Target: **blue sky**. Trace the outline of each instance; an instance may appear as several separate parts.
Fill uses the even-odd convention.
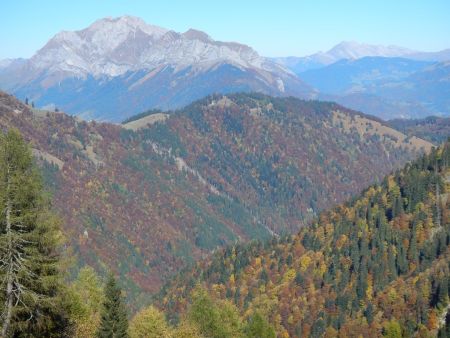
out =
[[[249,0],[203,1],[187,0],[183,1],[157,0],[78,0],[74,1],[20,0],[12,0],[1,3],[0,20],[0,59],[11,57],[29,57],[56,33],[62,30],[76,30],[84,28],[97,19],[107,16],[117,16],[128,14],[142,17],[147,22],[180,32],[193,28],[203,30],[217,40],[242,42],[253,47],[262,55],[269,56],[308,55],[320,50],[326,50],[343,40],[352,40],[374,44],[393,44],[424,51],[434,51],[450,48],[450,0],[326,0],[298,0],[294,1],[280,0]]]

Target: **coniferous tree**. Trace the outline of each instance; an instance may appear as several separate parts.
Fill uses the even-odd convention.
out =
[[[112,273],[110,273],[105,288],[105,299],[103,305],[103,310],[101,316],[100,326],[96,337],[103,338],[123,338],[128,337],[128,322],[126,309],[122,298],[121,291]]]
[[[70,326],[64,298],[64,290],[60,277],[58,247],[61,241],[58,218],[50,212],[48,199],[44,195],[40,176],[33,164],[31,151],[17,130],[11,130],[0,137],[0,266],[2,329],[0,334],[4,337],[64,337],[70,334]]]

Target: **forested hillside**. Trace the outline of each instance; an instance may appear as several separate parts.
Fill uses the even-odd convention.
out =
[[[216,253],[212,258],[199,263],[195,269],[185,272],[165,287],[161,302],[174,321],[189,307],[190,292],[199,282],[214,298],[231,300],[239,309],[241,315],[246,318],[258,313],[268,318],[280,337],[386,337],[436,336],[445,337],[446,315],[449,309],[450,247],[450,202],[448,198],[450,186],[450,142],[440,148],[384,178],[381,184],[369,187],[360,196],[321,214],[310,227],[305,227],[296,235],[274,238],[269,242],[254,241],[247,245],[235,245]]]
[[[403,119],[396,119],[388,121],[389,125],[407,135],[412,136],[416,136],[425,140],[427,140],[435,144],[440,144],[446,141],[450,133],[450,118],[433,116],[422,119],[415,119],[411,120]]]
[[[431,144],[415,137],[408,138],[378,121],[330,102],[304,101],[293,98],[274,98],[262,95],[236,94],[228,96],[213,96],[195,103],[173,114],[171,119],[148,130],[154,134],[156,130],[176,134],[184,148],[178,144],[166,142],[166,147],[186,152],[181,156],[216,188],[227,196],[247,206],[278,234],[287,228],[293,230],[304,224],[320,210],[346,199],[397,166],[392,163],[401,163],[418,149],[429,150]]]
[[[118,125],[83,121],[64,114],[32,109],[6,94],[0,94],[0,127],[5,130],[15,126],[32,146],[34,155],[43,171],[45,184],[52,194],[54,206],[63,219],[62,226],[79,266],[89,264],[103,274],[109,267],[119,275],[129,298],[144,300],[137,294],[157,291],[162,282],[181,268],[219,247],[239,241],[268,238],[274,233],[279,234],[297,230],[322,210],[343,201],[423,151],[430,149],[431,144],[416,138],[410,138],[376,121],[332,103],[307,102],[291,98],[275,99],[260,95],[238,95],[210,97],[167,116],[158,123],[133,130]]]

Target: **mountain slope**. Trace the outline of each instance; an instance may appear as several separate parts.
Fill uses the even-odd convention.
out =
[[[392,158],[404,157],[404,151],[422,148],[429,149],[429,145],[418,139],[408,140],[401,134],[375,121],[331,103],[307,102],[292,98],[279,99],[255,95],[235,95],[226,97],[218,97],[185,107],[183,114],[168,123],[186,146],[188,153],[187,162],[196,166],[200,173],[227,194],[269,209],[266,221],[276,225],[278,215],[291,219],[294,230],[300,219],[309,217],[333,201],[343,200],[353,192],[363,188],[355,182],[367,182],[371,176],[381,178],[375,168],[368,164],[373,153],[385,153],[379,158],[378,167],[389,168]],[[355,163],[365,169],[357,172],[345,170]],[[353,141],[358,138],[363,140],[354,151]],[[381,136],[382,146],[375,138]],[[271,210],[274,205],[277,211]]]
[[[450,114],[450,103],[448,99],[450,91],[450,73],[449,62],[433,63],[400,58],[365,57],[357,60],[343,60],[322,68],[307,71],[299,75],[308,83],[321,92],[320,98],[327,98],[338,102],[351,108],[355,109],[387,119],[400,118],[421,118],[432,115],[438,115],[445,116]]]
[[[87,28],[79,31],[64,31],[56,35],[30,59],[20,67],[5,67],[0,73],[0,87],[22,98],[28,97],[39,106],[55,105],[71,113],[100,120],[119,121],[151,107],[166,108],[179,107],[214,92],[259,91],[274,95],[292,95],[310,97],[315,93],[292,73],[283,67],[259,55],[250,47],[237,43],[215,41],[206,34],[192,29],[182,34],[149,24],[136,17],[124,16],[117,18],[106,18],[97,21]]]
[[[344,59],[325,67],[319,69],[303,72],[299,74],[302,79],[323,93],[342,95],[357,92],[365,92],[374,93],[373,87],[382,85],[387,82],[398,81],[403,79],[418,71],[421,71],[432,64],[431,62],[417,61],[403,58],[391,57],[365,57],[357,59]]]
[[[439,328],[444,326],[449,303],[450,257],[450,205],[448,197],[450,186],[450,143],[387,177],[381,185],[374,185],[364,191],[359,197],[322,214],[311,226],[303,229],[296,235],[273,239],[270,243],[254,242],[250,244],[233,246],[215,254],[213,258],[200,262],[195,269],[188,271],[169,283],[163,291],[162,305],[172,314],[182,313],[189,302],[189,293],[196,283],[203,284],[216,298],[227,298],[235,302],[244,318],[258,312],[267,317],[276,328],[279,336],[325,337],[436,336]]]
[[[436,117],[432,116],[424,119],[414,120],[399,119],[388,121],[388,124],[395,129],[400,131],[405,134],[411,136],[416,136],[423,139],[427,140],[435,144],[440,144],[444,142],[449,138],[450,134],[450,118]]]
[[[142,292],[153,292],[178,269],[221,246],[241,240],[268,238],[272,234],[296,230],[321,210],[344,200],[424,150],[429,150],[432,144],[416,138],[409,138],[377,121],[332,103],[309,102],[290,98],[272,98],[260,95],[213,96],[175,112],[146,127],[150,119],[144,116],[145,122],[136,121],[136,128],[93,122],[89,123],[64,114],[31,109],[7,94],[0,93],[0,125],[2,129],[16,126],[33,145],[35,155],[43,170],[47,187],[53,192],[55,208],[61,213],[65,232],[80,264],[88,263],[101,271],[107,268],[114,269],[126,284],[128,295],[135,298]]]

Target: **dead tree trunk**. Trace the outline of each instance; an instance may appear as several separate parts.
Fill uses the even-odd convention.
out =
[[[4,263],[7,268],[6,282],[7,281],[6,287],[5,314],[2,327],[2,337],[6,337],[10,325],[12,313],[13,301],[14,294],[13,293],[13,285],[14,279],[13,275],[14,271],[13,262],[13,237],[11,223],[11,207],[12,209],[10,193],[11,189],[11,182],[10,175],[9,164],[7,164],[7,175],[6,198],[6,225],[7,247],[7,254],[6,260]]]

